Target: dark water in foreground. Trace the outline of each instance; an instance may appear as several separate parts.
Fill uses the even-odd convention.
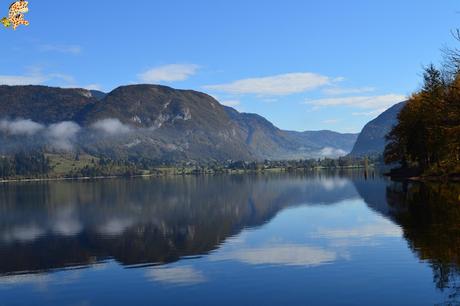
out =
[[[460,305],[460,234],[460,185],[407,185],[392,183],[376,176],[355,172],[346,174],[319,173],[308,175],[185,177],[83,182],[53,182],[0,185],[0,305],[272,305]]]

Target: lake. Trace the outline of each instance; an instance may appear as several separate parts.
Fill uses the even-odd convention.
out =
[[[460,186],[456,184],[412,184],[392,182],[371,171],[324,172],[306,174],[238,175],[100,180],[96,181],[66,181],[0,184],[0,306],[24,305],[265,305],[460,305]]]

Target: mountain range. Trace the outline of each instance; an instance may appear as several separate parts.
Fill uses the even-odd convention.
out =
[[[179,90],[164,86],[154,85],[131,85],[119,87],[107,94],[101,92],[82,89],[66,89],[41,86],[0,86],[0,139],[2,154],[6,154],[21,147],[43,145],[50,150],[76,148],[94,154],[123,158],[133,156],[172,161],[205,159],[212,160],[237,160],[290,159],[345,155],[352,149],[358,134],[343,134],[330,131],[316,131],[298,132],[281,130],[259,115],[239,112],[232,108],[222,105],[212,97],[200,92],[189,90]]]
[[[390,132],[392,128],[397,122],[397,116],[405,105],[406,101],[394,105],[385,111],[376,118],[365,125],[358,137],[350,155],[357,157],[378,155],[383,153],[386,143],[385,136]]]
[[[263,117],[256,114],[244,113],[223,105],[207,94],[191,90],[180,90],[158,85],[132,85],[119,87],[109,93],[83,89],[68,89],[29,85],[31,86],[0,86],[0,153],[5,154],[32,147],[39,147],[48,150],[80,150],[94,155],[121,158],[139,157],[165,161],[218,160],[275,160],[345,156],[352,150],[352,155],[363,155],[383,150],[384,135],[392,125],[402,105],[398,104],[367,125],[361,135],[349,133],[344,134],[326,130],[301,132],[281,130]]]

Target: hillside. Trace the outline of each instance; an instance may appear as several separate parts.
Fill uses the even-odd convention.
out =
[[[0,119],[5,118],[18,118],[29,119],[37,123],[48,124],[66,121],[79,121],[78,115],[87,107],[91,106],[98,101],[91,91],[84,89],[67,89],[42,86],[12,86],[0,85]]]
[[[391,107],[376,118],[365,125],[358,137],[356,142],[350,154],[357,157],[361,156],[370,155],[383,154],[386,142],[385,137],[391,130],[393,126],[397,123],[397,117],[400,112],[406,103],[407,102],[401,102]]]
[[[9,121],[0,126],[0,141],[11,153],[19,143],[23,149],[25,143],[32,144],[46,144],[46,148],[52,148],[48,140],[52,136],[65,144],[94,155],[116,158],[138,157],[159,160],[173,161],[198,160],[234,160],[293,159],[343,155],[350,151],[356,139],[357,134],[342,134],[329,131],[301,132],[283,131],[259,115],[243,113],[222,105],[209,95],[192,90],[177,90],[169,87],[156,85],[132,85],[120,87],[107,94],[81,89],[66,89],[37,86],[0,86],[0,120],[8,119]],[[61,121],[73,121],[64,124],[68,131],[71,127],[72,133],[64,133],[60,130],[49,131],[49,124],[63,123]],[[39,124],[33,131],[14,130],[19,124],[15,120],[29,119],[33,122],[19,122],[24,126]]]

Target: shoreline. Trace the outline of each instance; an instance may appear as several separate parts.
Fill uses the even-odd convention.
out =
[[[422,171],[422,170],[415,168],[394,168],[384,173],[384,175],[388,177],[392,180],[399,181],[427,182],[460,182],[460,173],[456,171],[448,173],[444,172],[445,173],[437,173],[429,174],[429,170]]]
[[[460,182],[460,174],[445,175],[439,176],[422,176],[424,175],[416,176],[404,176],[392,175],[389,173],[384,173],[384,175],[395,181],[401,181],[422,182]]]
[[[72,177],[50,178],[27,178],[21,179],[23,178],[15,179],[4,179],[0,180],[0,184],[12,183],[27,182],[35,182],[56,181],[69,181],[74,180],[78,181],[89,180],[96,179],[94,180],[110,179],[119,178],[123,176],[99,176],[97,177]]]
[[[14,183],[37,182],[65,181],[80,181],[99,180],[103,180],[125,178],[127,179],[136,178],[165,177],[180,176],[217,175],[215,174],[236,174],[253,173],[257,173],[276,172],[274,171],[233,171],[231,172],[207,173],[170,173],[134,175],[130,176],[122,175],[98,176],[92,177],[66,177],[44,178],[24,178],[8,179],[4,179],[0,180],[0,184]],[[288,171],[283,171],[277,170],[277,172],[286,172]]]
[[[406,179],[410,181],[423,182],[460,182],[460,176],[457,175],[452,177],[446,176],[423,176],[409,177]]]
[[[197,173],[191,172],[178,172],[157,170],[157,173],[142,174],[129,176],[123,175],[118,175],[96,176],[92,177],[88,176],[82,177],[55,177],[33,178],[22,178],[0,179],[0,184],[16,183],[41,182],[64,181],[78,181],[101,180],[124,178],[145,178],[156,177],[187,176],[216,175],[225,174],[229,175],[240,174],[255,174],[278,173],[283,173],[302,172],[322,170],[348,170],[365,169],[365,167],[349,167],[337,168],[317,167],[312,169],[300,168],[296,169],[280,168],[273,168],[258,170],[249,170],[241,169],[229,170],[221,172],[201,172]],[[367,169],[375,169],[374,167],[370,167]],[[170,170],[175,170],[171,168]]]

